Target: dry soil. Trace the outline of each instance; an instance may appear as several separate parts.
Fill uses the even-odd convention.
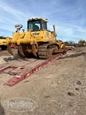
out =
[[[76,50],[71,50],[66,53],[61,59],[57,60],[51,64],[39,71],[29,77],[16,85],[12,87],[9,87],[5,85],[3,85],[6,80],[9,79],[9,74],[8,76],[2,73],[1,75],[0,73],[0,103],[1,101],[0,110],[0,115],[86,115],[86,47],[81,47],[79,48],[74,49]],[[14,99],[17,98],[17,97],[22,99],[27,98],[32,100],[34,100],[30,102],[36,103],[35,108],[31,109],[33,110],[28,109],[28,111],[21,112],[20,110],[19,112],[8,110],[10,109],[6,109],[5,105],[3,104],[6,100],[14,98]],[[0,54],[0,64],[5,63],[7,58],[11,59],[13,57],[9,55],[7,51],[1,51]]]

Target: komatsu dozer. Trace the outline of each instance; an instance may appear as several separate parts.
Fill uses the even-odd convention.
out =
[[[9,37],[5,40],[7,40],[7,43],[8,47],[7,48],[9,53],[13,55],[13,53],[10,47],[11,44],[17,44],[18,46],[18,52],[19,56],[24,57],[28,57],[32,54],[37,57],[42,58],[49,58],[54,54],[59,52],[63,52],[65,48],[65,44],[61,41],[56,39],[57,34],[56,33],[55,25],[53,25],[53,31],[49,31],[47,28],[47,24],[48,20],[47,19],[39,18],[32,18],[27,21],[27,30],[25,33],[24,28],[21,34],[20,31],[21,27],[22,29],[22,25],[18,25],[18,24],[14,26],[17,28],[17,29],[14,34],[11,40]]]
[[[78,43],[79,48],[80,47],[83,47],[84,46],[85,48],[86,44],[85,40],[83,40],[81,39]]]

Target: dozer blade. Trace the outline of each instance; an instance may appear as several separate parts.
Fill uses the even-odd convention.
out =
[[[11,49],[10,45],[7,45],[7,49],[10,54],[13,55],[14,55]]]
[[[19,45],[18,50],[18,52],[21,57],[25,57],[25,54],[24,54],[22,45]]]

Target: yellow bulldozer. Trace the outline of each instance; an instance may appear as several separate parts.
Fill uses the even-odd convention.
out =
[[[7,37],[1,36],[0,37],[0,46],[1,50],[6,50],[7,49],[6,38]]]
[[[86,44],[85,40],[83,40],[81,39],[78,43],[79,48],[80,47],[83,47],[84,46],[85,48]]]
[[[37,57],[42,58],[49,58],[54,54],[60,52],[64,52],[65,46],[64,42],[61,41],[56,39],[57,34],[56,33],[56,29],[54,24],[53,27],[54,30],[53,31],[49,31],[47,28],[47,24],[48,20],[47,19],[39,18],[32,18],[27,21],[27,31],[25,32],[24,28],[22,32],[20,32],[20,30],[23,26],[19,24],[15,25],[15,26],[17,29],[14,34],[11,40],[8,36],[6,39],[8,47],[7,45],[7,48],[9,53],[13,55],[14,55],[11,48],[10,47],[11,44],[17,44],[18,46],[18,52],[19,56],[24,57],[28,57],[32,54]]]

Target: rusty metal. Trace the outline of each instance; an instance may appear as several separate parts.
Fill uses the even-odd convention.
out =
[[[31,59],[25,59],[27,60],[26,63],[21,66],[16,66],[8,63],[6,64],[1,65],[0,68],[0,73],[3,73],[4,71],[4,73],[12,75],[13,77],[7,81],[4,85],[13,86],[23,80],[28,77],[32,74],[46,66],[50,63],[51,63],[63,56],[65,52],[58,54],[53,56],[50,58],[46,60],[42,60],[38,59],[40,60],[36,59],[32,59],[32,62]],[[24,61],[23,59],[22,62]]]
[[[10,45],[7,45],[7,49],[10,54],[13,55],[14,55],[11,49]]]

